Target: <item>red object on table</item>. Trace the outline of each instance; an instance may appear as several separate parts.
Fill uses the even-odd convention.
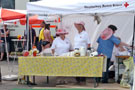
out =
[[[33,53],[33,56],[36,56],[37,54],[37,52],[35,50]]]
[[[21,35],[19,35],[17,36],[18,40],[21,40]]]
[[[21,40],[21,37],[17,38],[20,40]]]
[[[29,54],[29,52],[24,52],[23,56],[28,56]]]

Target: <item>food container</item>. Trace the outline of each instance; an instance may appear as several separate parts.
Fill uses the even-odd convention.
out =
[[[79,50],[80,54],[80,56],[86,56],[86,49],[83,47],[82,46]]]
[[[74,54],[75,57],[79,57],[80,55],[80,51],[77,49],[75,49]]]

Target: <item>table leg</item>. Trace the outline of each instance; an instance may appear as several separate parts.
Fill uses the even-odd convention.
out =
[[[2,82],[2,78],[1,77],[2,77],[1,72],[1,68],[0,66],[0,82]]]
[[[30,84],[29,77],[28,75],[27,77],[27,85],[29,85]]]
[[[49,76],[47,76],[47,84],[49,84]]]
[[[96,77],[94,77],[94,88],[95,88],[99,85],[98,81]]]
[[[118,71],[117,82],[118,84],[120,82],[119,75],[119,57],[118,60]]]
[[[35,84],[35,76],[33,76],[33,84]]]

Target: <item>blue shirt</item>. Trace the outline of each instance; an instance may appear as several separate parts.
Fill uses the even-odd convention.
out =
[[[114,45],[115,43],[116,45],[120,44],[120,40],[113,35],[107,40],[100,39],[102,38],[100,36],[97,41],[99,45],[98,46],[98,50],[97,48],[98,54],[102,54],[101,53],[107,56],[107,58],[111,58]]]

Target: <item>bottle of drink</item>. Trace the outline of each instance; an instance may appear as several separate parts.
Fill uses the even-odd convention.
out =
[[[90,56],[91,50],[90,52],[91,48],[87,48],[87,56]]]

